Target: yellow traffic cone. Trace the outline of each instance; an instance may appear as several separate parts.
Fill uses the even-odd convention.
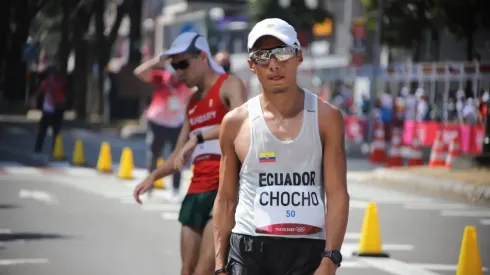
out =
[[[119,170],[118,173],[118,177],[122,179],[132,179],[133,177],[132,173],[134,168],[133,155],[132,149],[128,147],[124,147],[122,152],[120,160]]]
[[[155,189],[165,189],[164,182],[164,178],[162,178],[157,180],[156,180],[153,185]],[[164,165],[164,160],[163,158],[159,158],[157,162],[157,168],[158,168]]]
[[[102,142],[101,147],[98,159],[97,166],[97,170],[104,173],[108,173],[112,172],[112,158],[110,146],[107,142]]]
[[[353,253],[353,255],[363,257],[389,257],[389,255],[382,252],[382,243],[377,212],[377,207],[374,202],[370,202],[366,209],[364,218],[359,246],[359,251]]]
[[[464,232],[460,252],[457,270],[456,275],[483,275],[482,264],[478,245],[476,228],[473,226],[466,226]]]
[[[73,153],[72,164],[77,166],[81,166],[85,165],[84,154],[83,149],[83,145],[81,140],[79,139],[77,139],[75,143],[74,151]]]
[[[57,135],[59,136],[56,136],[55,142],[52,154],[54,160],[61,160],[65,159],[65,155],[64,153],[62,136],[61,135]]]

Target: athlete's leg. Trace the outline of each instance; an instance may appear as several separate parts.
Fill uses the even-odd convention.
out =
[[[214,245],[213,226],[212,219],[209,219],[203,231],[202,238],[199,251],[199,256],[194,275],[206,275],[213,274],[215,266],[215,256]]]
[[[181,252],[182,266],[181,275],[193,275],[199,255],[200,245],[202,237],[202,233],[198,230],[182,224],[181,235]]]

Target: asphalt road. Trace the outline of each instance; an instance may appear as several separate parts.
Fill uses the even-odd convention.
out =
[[[170,203],[165,198],[165,191],[157,192],[140,207],[131,200],[131,192],[138,179],[123,181],[111,175],[101,175],[90,169],[64,167],[56,171],[8,164],[4,154],[0,183],[0,274],[15,275],[117,274],[178,275],[180,267],[179,244],[179,225],[176,219],[179,205]],[[414,275],[455,274],[462,234],[466,225],[477,226],[480,252],[484,266],[490,267],[490,210],[460,203],[407,194],[369,186],[349,180],[349,189],[351,196],[350,220],[343,249],[344,263],[337,275],[380,275],[389,274]],[[365,207],[370,200],[377,201],[383,248],[391,257],[387,259],[362,259],[349,256],[358,246]],[[369,165],[361,161],[349,161],[350,169],[369,169]],[[145,176],[142,171],[137,177]]]
[[[147,172],[143,169],[135,169],[134,174],[136,179],[129,181],[118,180],[114,175],[101,175],[89,168],[74,168],[64,163],[49,164],[43,168],[29,166],[37,163],[31,157],[36,125],[15,123],[11,124],[0,124],[0,274],[14,275],[109,274],[179,274],[180,267],[179,244],[179,225],[176,220],[179,205],[166,201],[166,192],[157,192],[141,207],[136,205],[131,198],[132,189]],[[350,180],[351,207],[349,225],[343,249],[344,263],[337,275],[364,275],[387,274],[414,275],[455,274],[463,230],[466,225],[473,225],[477,227],[480,252],[484,267],[490,268],[490,209],[449,201],[407,194],[366,185]],[[110,133],[98,133],[77,129],[65,129],[63,136],[65,154],[70,159],[75,139],[80,138],[83,142],[86,159],[92,167],[96,164],[101,141],[110,142],[114,165],[117,166],[122,149],[126,146],[132,147],[136,166],[145,167],[145,144],[142,138],[123,140]],[[369,200],[377,202],[383,247],[390,255],[389,259],[362,259],[348,256],[358,247],[364,211]],[[348,166],[351,171],[372,169],[365,161],[349,160]],[[185,183],[181,191],[185,193],[186,187]],[[187,171],[183,179],[190,176]],[[169,185],[170,177],[164,181]]]

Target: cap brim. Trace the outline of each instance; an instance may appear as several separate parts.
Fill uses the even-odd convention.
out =
[[[165,60],[172,56],[173,55],[184,53],[187,49],[189,47],[174,47],[176,48],[171,48],[164,52],[160,54],[160,60]]]
[[[226,73],[225,72],[224,68],[216,63],[212,57],[208,57],[210,67],[216,72],[222,74]]]
[[[283,34],[282,33],[271,30],[269,31],[265,31],[261,33],[262,34],[255,37],[255,38],[250,41],[249,42],[249,50],[252,48],[259,39],[265,36],[270,36],[274,37],[278,39],[289,46],[293,46],[294,44],[294,40],[293,42],[290,38]]]

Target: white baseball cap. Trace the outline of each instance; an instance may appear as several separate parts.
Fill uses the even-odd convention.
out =
[[[267,36],[272,36],[280,40],[289,46],[296,46],[300,49],[300,43],[297,37],[297,33],[294,28],[290,24],[283,20],[278,18],[269,18],[261,21],[256,24],[250,32],[248,36],[248,43],[247,45],[249,52],[260,37]]]
[[[174,40],[169,49],[160,54],[160,59],[163,60],[168,58],[173,55],[184,53],[189,51],[198,50],[205,52],[207,54],[210,67],[215,71],[222,74],[225,73],[224,69],[215,62],[210,52],[210,48],[206,38],[199,34],[194,32],[183,32]]]

